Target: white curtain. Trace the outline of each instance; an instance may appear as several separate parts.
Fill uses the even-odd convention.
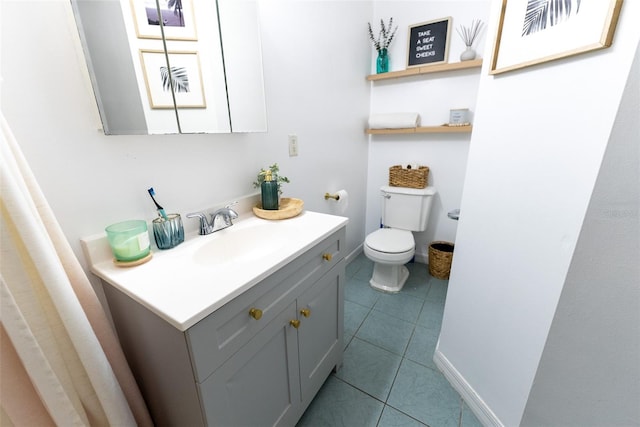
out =
[[[0,186],[0,309],[1,323],[0,394],[1,398],[0,425],[119,426],[152,425],[147,409],[104,312],[89,282],[36,182],[4,117],[0,114],[1,127]]]

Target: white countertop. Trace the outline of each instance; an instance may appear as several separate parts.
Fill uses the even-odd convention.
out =
[[[106,234],[80,239],[94,274],[131,297],[178,329],[184,331],[231,300],[256,284],[331,234],[347,224],[348,219],[344,217],[305,211],[294,218],[277,221],[264,220],[247,213],[235,221],[233,226],[207,236],[193,235],[186,236],[185,242],[172,249],[160,251],[154,248],[151,260],[139,266],[125,268],[114,265]]]

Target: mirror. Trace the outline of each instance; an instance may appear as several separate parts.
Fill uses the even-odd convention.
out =
[[[123,135],[195,133],[266,132],[266,116],[257,0],[71,0],[105,134]]]

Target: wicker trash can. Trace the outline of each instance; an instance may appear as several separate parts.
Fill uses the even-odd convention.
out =
[[[454,244],[449,242],[441,241],[434,241],[429,245],[428,254],[429,261],[428,262],[429,273],[434,277],[440,279],[447,279],[449,278],[454,248]]]

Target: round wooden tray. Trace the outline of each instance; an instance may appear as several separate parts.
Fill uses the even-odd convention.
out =
[[[255,215],[263,219],[276,220],[286,219],[294,217],[298,215],[303,211],[304,203],[302,200],[294,198],[282,198],[280,201],[280,209],[276,210],[265,210],[261,209],[261,204],[260,204],[252,208]]]
[[[119,261],[114,258],[113,261],[116,266],[121,267],[132,267],[140,265],[145,263],[152,259],[152,252],[149,253],[149,254],[142,258],[134,261]]]

